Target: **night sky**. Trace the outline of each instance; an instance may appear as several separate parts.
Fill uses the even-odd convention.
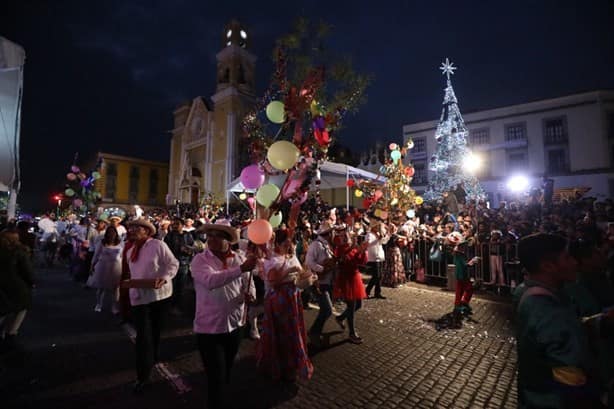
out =
[[[368,101],[356,115],[346,117],[344,130],[334,137],[360,151],[378,142],[400,142],[403,124],[439,118],[445,82],[438,67],[447,56],[459,67],[452,79],[462,113],[596,89],[614,88],[614,1],[449,1],[304,1],[292,2],[176,0],[35,1],[13,0],[0,11],[0,35],[25,47],[26,55],[21,143],[22,190],[19,203],[24,211],[52,208],[51,195],[62,190],[64,177],[76,151],[84,158],[91,158],[97,150],[168,162],[172,112],[177,105],[198,95],[209,97],[215,92],[215,54],[219,51],[224,25],[235,17],[246,26],[252,42],[251,51],[257,55],[257,92],[260,96],[268,84],[273,65],[271,57],[275,39],[290,31],[297,16],[321,19],[333,25],[330,47],[352,57],[356,70],[374,76],[367,93]]]

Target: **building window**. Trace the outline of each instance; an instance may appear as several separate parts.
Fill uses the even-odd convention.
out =
[[[507,152],[507,168],[508,172],[518,171],[525,170],[528,164],[527,157],[527,150],[511,150]]]
[[[425,137],[421,137],[419,138],[413,138],[414,146],[414,147],[411,151],[414,153],[426,153],[426,141]]]
[[[414,161],[413,164],[414,170],[414,174],[412,184],[417,185],[426,185],[428,182],[428,174],[426,165],[425,161]]]
[[[482,129],[471,130],[470,133],[470,143],[473,145],[485,145],[490,143],[490,139],[489,130],[488,128],[480,128]]]
[[[557,148],[555,149],[551,149],[547,151],[547,168],[549,173],[559,173],[568,171],[567,160],[567,153],[565,148]]]
[[[566,127],[565,118],[556,118],[552,119],[548,119],[544,120],[544,144],[558,144],[567,142],[567,132]]]
[[[105,198],[111,199],[113,202],[115,199],[116,192],[117,174],[117,167],[116,163],[105,163],[106,170],[105,183]]]
[[[139,168],[135,166],[131,166],[130,170],[129,179],[129,201],[132,203],[136,203],[138,195],[138,189],[140,173]]]
[[[509,142],[510,141],[523,140],[527,140],[526,127],[526,123],[519,123],[517,124],[505,125],[505,141]]]
[[[152,169],[150,170],[149,181],[149,199],[151,203],[155,203],[158,195],[158,186],[159,180],[158,169]]]

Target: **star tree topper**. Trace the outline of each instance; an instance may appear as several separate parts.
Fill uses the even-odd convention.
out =
[[[455,69],[456,71],[457,67],[454,67],[452,61],[451,63],[447,57],[446,59],[442,64],[440,68],[442,70],[442,74],[447,76],[448,82],[450,79],[450,75],[452,74],[453,75]]]

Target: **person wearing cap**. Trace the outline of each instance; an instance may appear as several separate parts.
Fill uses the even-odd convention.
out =
[[[227,220],[218,219],[215,224],[204,224],[199,230],[207,234],[207,248],[192,259],[191,268],[196,296],[196,310],[193,328],[196,338],[198,347],[206,372],[208,388],[207,397],[207,408],[220,408],[222,382],[224,378],[227,384],[230,380],[230,373],[241,341],[241,331],[246,319],[246,296],[255,296],[255,290],[250,271],[256,267],[257,257],[249,253],[246,258],[238,252],[232,251],[231,244],[237,243],[239,239],[238,231]]]
[[[309,331],[309,336],[312,342],[317,348],[321,343],[321,337],[323,328],[326,321],[332,314],[333,310],[331,295],[333,275],[335,267],[335,262],[334,253],[331,246],[332,242],[332,235],[333,225],[328,221],[323,221],[316,232],[317,238],[309,245],[306,256],[305,263],[308,268],[314,273],[318,275],[319,290],[318,303],[320,308],[317,316]]]
[[[473,260],[468,264],[466,253],[466,243],[462,234],[455,230],[446,237],[447,241],[453,248],[453,263],[455,266],[455,276],[456,280],[455,287],[455,293],[454,312],[457,314],[471,314],[472,310],[469,305],[473,292],[473,286],[470,280],[468,269],[468,265],[471,265],[477,261]]]
[[[130,271],[130,277],[128,281],[131,310],[137,334],[136,339],[136,358],[137,380],[134,386],[134,391],[138,393],[142,392],[145,385],[149,380],[153,366],[158,360],[158,355],[161,329],[166,313],[168,301],[173,294],[172,279],[176,274],[179,267],[179,263],[167,245],[163,242],[153,238],[156,232],[155,226],[145,219],[137,219],[129,222],[129,238],[134,241],[133,246],[126,252],[126,256]]]

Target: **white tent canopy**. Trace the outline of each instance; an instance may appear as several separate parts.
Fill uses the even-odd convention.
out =
[[[21,99],[23,84],[23,66],[25,58],[25,53],[22,47],[0,36],[0,191],[10,191],[9,204],[7,211],[9,219],[15,216],[16,196],[18,192],[20,180],[19,171],[19,152]]]
[[[346,188],[346,207],[349,207],[350,200],[349,195],[349,189],[346,182],[350,179],[367,179],[383,183],[387,180],[384,176],[379,176],[374,173],[345,164],[326,161],[320,165],[321,181],[320,189],[329,189]],[[234,193],[247,192],[253,193],[255,189],[245,189],[239,178],[235,178],[226,188],[227,192],[226,197],[228,204],[229,195]],[[268,182],[281,187],[288,175],[283,174],[278,176],[270,176]]]

